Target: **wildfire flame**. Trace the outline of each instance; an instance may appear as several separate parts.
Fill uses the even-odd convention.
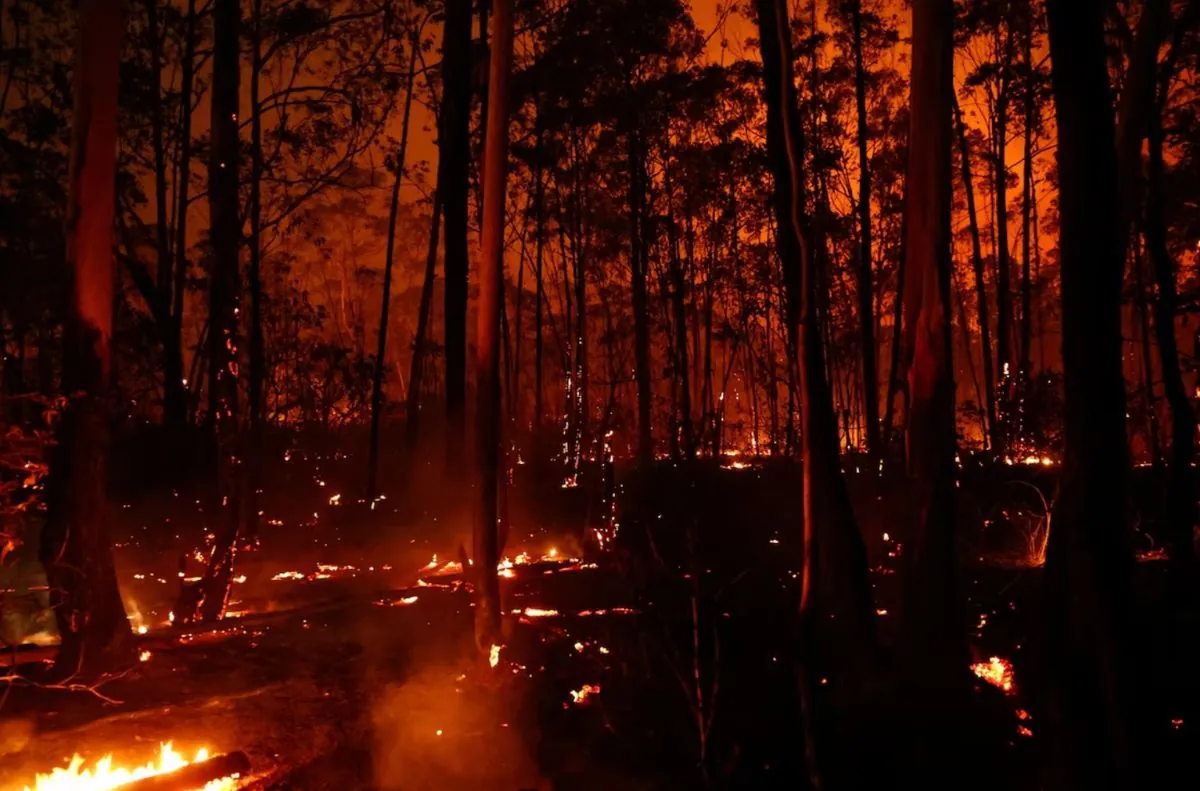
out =
[[[600,693],[601,689],[600,685],[585,684],[578,690],[571,690],[570,694],[572,698],[572,702],[577,705],[584,703],[591,697]]]
[[[497,667],[500,657],[502,646],[494,644],[490,647],[489,660],[489,665],[493,668]]]
[[[988,662],[975,663],[970,667],[976,676],[1009,694],[1015,690],[1011,663],[1007,660],[1000,657],[992,656]]]
[[[37,774],[34,786],[25,786],[23,791],[109,791],[137,781],[177,771],[191,764],[205,762],[209,757],[208,749],[201,748],[190,762],[173,749],[171,743],[164,743],[161,747],[157,760],[132,769],[114,767],[111,755],[106,756],[96,763],[95,768],[83,769],[84,759],[76,754],[65,768],[57,768],[47,775]],[[232,776],[212,781],[205,785],[203,791],[233,791],[236,787],[236,776]]]

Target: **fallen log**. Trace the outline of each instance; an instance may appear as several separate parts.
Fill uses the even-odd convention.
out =
[[[204,787],[208,782],[235,775],[246,776],[250,770],[250,762],[245,753],[239,751],[212,757],[204,761],[190,764],[176,771],[151,777],[121,786],[119,791],[195,791]]]

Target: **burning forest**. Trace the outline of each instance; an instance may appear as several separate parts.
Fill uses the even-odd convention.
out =
[[[1200,282],[1200,1],[1160,0],[0,0],[0,791],[477,791],[652,789],[1142,789],[1179,787],[1197,752],[1200,481],[1196,472]]]

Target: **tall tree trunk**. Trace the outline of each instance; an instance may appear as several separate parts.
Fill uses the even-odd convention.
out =
[[[368,464],[368,499],[373,502],[377,495],[381,417],[383,402],[383,374],[385,367],[390,301],[395,248],[396,227],[405,162],[417,59],[420,44],[415,31],[410,44],[411,51],[406,86],[406,95],[402,120],[400,148],[394,163],[395,175],[390,200],[380,318],[375,365],[373,373]],[[421,306],[425,306],[423,285]],[[414,357],[418,353],[414,347]]]
[[[959,105],[955,99],[955,113],[962,172],[972,247],[972,260],[980,333],[985,392],[985,402],[990,446],[994,452],[998,452],[1000,447],[999,427],[996,414],[996,388],[992,360],[992,349],[986,287],[985,282],[980,230],[978,222],[966,130]]]
[[[691,422],[692,405],[689,378],[687,318],[685,300],[686,285],[679,247],[678,236],[672,206],[672,188],[669,155],[663,154],[668,160],[664,166],[664,191],[667,204],[667,216],[668,250],[673,318],[675,325],[675,359],[676,377],[679,387],[680,432],[683,436],[685,456],[689,459],[695,457],[695,439]]]
[[[953,0],[914,0],[912,21],[913,37],[908,164],[906,183],[907,278],[903,295],[908,322],[904,336],[909,398],[907,436],[907,466],[915,523],[905,551],[903,638],[904,654],[916,676],[918,687],[954,693],[964,684],[967,653],[956,605],[954,517],[955,489],[955,385],[953,381],[950,290],[953,88]]]
[[[1128,449],[1125,427],[1125,395],[1122,368],[1121,295],[1123,276],[1123,250],[1112,103],[1107,69],[1102,4],[1047,0],[1053,88],[1057,115],[1064,393],[1064,456],[1046,564],[1045,640],[1051,697],[1049,732],[1054,761],[1053,787],[1066,789],[1133,788],[1138,786],[1129,718],[1135,698],[1130,687],[1130,614],[1132,561],[1127,520]]]
[[[468,209],[469,131],[471,94],[470,73],[471,23],[471,0],[447,0],[443,29],[443,92],[439,134],[438,191],[442,198],[445,230],[444,249],[444,333],[446,420],[446,461],[448,471],[460,469],[465,449],[465,425],[468,277]]]
[[[260,72],[262,68],[262,0],[252,0],[251,13],[251,61],[249,86],[251,121],[249,212],[249,269],[248,276],[251,305],[250,324],[249,372],[247,396],[250,431],[256,434],[261,429],[264,418],[264,383],[266,370],[262,320],[263,285],[261,273],[262,237],[261,183],[264,169],[262,138],[262,112],[260,104],[259,87]]]
[[[533,433],[536,447],[540,446],[544,413],[543,400],[543,367],[544,349],[543,326],[545,296],[544,277],[545,227],[545,183],[543,171],[543,159],[545,155],[544,140],[544,126],[541,109],[539,104],[537,116],[537,133],[535,171],[535,191],[534,195],[535,207],[535,315],[534,322],[535,364]]]
[[[477,353],[476,370],[477,396],[475,440],[478,500],[476,504],[473,537],[476,574],[475,639],[478,650],[485,654],[500,640],[500,605],[497,572],[500,527],[498,523],[500,494],[501,420],[499,353],[500,308],[503,293],[504,214],[508,148],[508,98],[513,42],[512,0],[493,0],[493,20],[494,30],[489,69],[488,121],[486,130],[483,168],[483,239],[480,269],[480,295],[477,319]]]
[[[1162,455],[1154,385],[1153,358],[1150,338],[1151,328],[1148,291],[1145,274],[1145,252],[1139,242],[1141,234],[1135,225],[1131,261],[1134,277],[1135,300],[1134,305],[1138,323],[1138,337],[1141,353],[1140,365],[1142,377],[1142,390],[1146,421],[1145,428],[1147,432],[1153,468],[1159,472],[1162,468]]]
[[[866,440],[869,459],[877,459],[881,453],[879,411],[879,393],[875,333],[872,242],[871,193],[871,173],[868,154],[868,125],[866,99],[866,75],[863,59],[862,0],[853,0],[852,9],[853,51],[855,67],[855,84],[857,119],[857,139],[859,162],[859,194],[858,203],[860,234],[860,244],[856,272],[864,396],[864,418],[866,422]]]
[[[573,144],[576,148],[573,195],[575,206],[573,214],[573,255],[576,316],[574,369],[575,417],[575,431],[574,450],[575,472],[578,473],[582,460],[586,455],[589,442],[589,387],[587,321],[586,244],[583,228],[583,211],[584,181],[582,175],[585,161],[578,147],[578,135],[573,132]]]
[[[1032,0],[1027,0],[1026,7],[1022,10],[1024,29],[1022,33],[1026,79],[1023,92],[1024,109],[1022,229],[1022,264],[1020,288],[1021,312],[1019,331],[1020,339],[1018,374],[1018,391],[1022,400],[1022,425],[1023,421],[1023,403],[1031,376],[1032,336],[1031,263],[1032,259],[1031,230],[1032,203],[1035,198],[1033,188],[1033,155],[1034,133],[1037,122],[1033,77],[1035,68],[1033,60],[1033,9]],[[1020,432],[1026,433],[1023,424]]]
[[[996,221],[997,297],[997,366],[1000,377],[999,384],[1007,397],[1015,372],[1015,361],[1012,350],[1012,323],[1013,319],[1008,224],[1007,187],[1007,153],[1006,149],[1011,80],[1008,73],[1013,61],[1012,31],[1005,25],[1004,57],[1001,66],[1001,81],[996,100],[995,119],[992,143],[992,170]],[[996,432],[996,450],[1002,453],[1007,450],[1007,420],[1010,416],[1006,414],[1001,417]],[[1009,9],[1012,0],[1004,0],[1004,9]]]
[[[80,30],[76,55],[67,224],[67,254],[71,272],[71,301],[64,337],[63,391],[69,398],[57,432],[57,443],[52,453],[45,525],[40,536],[39,557],[45,569],[51,606],[62,639],[55,667],[56,675],[91,677],[129,661],[133,645],[117,582],[108,531],[109,383],[113,321],[114,267],[112,249],[117,139],[117,93],[123,18],[120,0],[82,0],[79,10]]]
[[[906,245],[905,238],[907,226],[907,213],[902,221],[900,252],[897,268],[897,281],[893,306],[893,314],[892,335],[889,350],[890,361],[883,430],[883,438],[888,447],[891,446],[895,411],[895,401],[901,387],[900,364],[902,357],[903,297],[907,277],[906,266]]]
[[[414,337],[406,402],[406,446],[408,457],[412,460],[418,448],[422,389],[427,352],[430,317],[432,308],[442,204],[440,193],[434,192],[431,225],[416,330]]]
[[[642,153],[635,119],[631,117],[627,134],[628,159],[630,186],[629,204],[631,231],[630,266],[635,342],[635,374],[637,393],[638,435],[637,457],[639,464],[645,467],[652,463],[654,456],[653,437],[651,421],[652,405],[649,345],[649,324],[646,281],[647,275],[643,263],[642,245],[646,243],[642,233],[644,219],[642,208],[644,189],[642,182]]]
[[[803,135],[796,105],[787,14],[783,0],[756,0],[767,109],[767,148],[774,184],[774,208],[778,225],[776,239],[785,285],[787,325],[792,348],[798,351],[802,397],[801,401],[803,476],[803,562],[800,613],[802,665],[799,669],[809,772],[818,788],[824,773],[837,775],[849,769],[842,761],[830,760],[816,741],[827,736],[827,728],[817,726],[830,713],[816,710],[817,679],[833,674],[831,693],[856,694],[875,652],[874,614],[868,580],[865,551],[839,465],[835,415],[825,371],[819,323],[814,309],[815,293],[814,263],[803,215]]]
[[[160,28],[158,0],[146,0],[147,27],[153,84],[150,104],[151,130],[154,166],[154,195],[156,218],[156,286],[155,297],[159,304],[152,312],[163,325],[158,328],[163,345],[163,413],[164,425],[177,432],[186,420],[186,397],[183,383],[182,358],[175,318],[170,311],[175,266],[171,248],[171,229],[169,221],[165,125],[161,80],[162,68],[162,44],[165,34]]]
[[[1175,266],[1168,248],[1163,187],[1163,136],[1160,107],[1150,117],[1149,140],[1149,159],[1146,212],[1146,243],[1153,267],[1157,293],[1154,305],[1154,322],[1165,395],[1171,411],[1171,440],[1166,489],[1168,547],[1174,588],[1177,593],[1194,592],[1196,565],[1193,531],[1198,519],[1195,478],[1192,467],[1195,451],[1196,417],[1181,376],[1175,329],[1177,299]]]
[[[211,146],[208,179],[210,223],[209,239],[212,252],[209,303],[209,424],[214,437],[216,466],[212,506],[214,539],[206,568],[200,580],[184,589],[174,610],[177,622],[210,621],[220,618],[227,603],[243,516],[242,467],[238,459],[238,364],[239,360],[238,303],[241,286],[239,271],[239,249],[240,237],[238,166],[239,161],[238,116],[240,69],[239,56],[240,0],[214,0],[211,99]]]
[[[171,299],[169,335],[164,338],[164,421],[167,425],[181,427],[188,422],[188,394],[183,374],[182,332],[188,263],[188,213],[190,202],[190,183],[192,152],[191,124],[195,61],[196,31],[196,0],[188,0],[184,26],[184,50],[181,67],[181,102],[178,134],[179,146],[179,181],[177,192],[173,287],[172,293],[163,297]]]

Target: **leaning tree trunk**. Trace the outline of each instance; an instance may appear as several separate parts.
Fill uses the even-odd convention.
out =
[[[504,224],[508,146],[508,97],[513,45],[512,0],[493,0],[493,36],[489,69],[488,121],[486,131],[482,181],[483,199],[482,250],[480,262],[480,289],[476,336],[476,422],[474,434],[478,499],[475,508],[473,530],[474,559],[476,568],[475,637],[478,650],[485,654],[500,640],[500,601],[497,571],[500,526],[499,521],[501,438],[500,348],[499,337],[503,291]]]
[[[966,679],[967,653],[956,605],[954,518],[955,484],[955,388],[952,372],[951,306],[950,302],[953,85],[953,0],[914,0],[912,21],[913,37],[910,122],[906,190],[907,278],[903,297],[907,319],[905,349],[909,395],[907,437],[907,466],[915,523],[906,543],[902,652],[918,688],[952,694],[961,690]]]
[[[1064,456],[1047,555],[1044,639],[1048,665],[1049,735],[1053,759],[1052,787],[1069,789],[1138,787],[1129,717],[1132,709],[1130,646],[1131,560],[1127,518],[1128,451],[1125,424],[1125,393],[1122,369],[1121,296],[1123,273],[1123,250],[1112,103],[1107,69],[1102,4],[1047,0],[1053,89],[1057,114],[1064,394]]]
[[[859,695],[875,654],[876,638],[865,551],[839,464],[835,414],[825,370],[820,329],[815,308],[816,273],[804,214],[803,137],[796,104],[787,13],[783,0],[756,0],[767,111],[767,149],[774,185],[773,203],[777,222],[776,242],[785,284],[787,330],[790,348],[797,351],[801,392],[803,479],[803,556],[800,609],[801,653],[800,681],[809,773],[818,786],[824,774],[841,775],[849,770],[849,763],[832,757],[819,744],[840,727],[827,721],[833,709],[820,705],[818,679],[830,677],[831,689],[822,692],[842,697]]]
[[[241,288],[238,259],[240,230],[238,169],[239,45],[240,11],[239,0],[214,0],[211,97],[211,146],[208,179],[210,222],[209,240],[212,253],[209,302],[209,423],[215,441],[216,475],[211,514],[216,523],[211,526],[214,538],[205,572],[197,583],[184,588],[174,611],[179,623],[220,619],[228,600],[239,535],[243,526],[243,465],[239,462],[238,371],[239,360],[238,301]]]
[[[981,235],[978,221],[966,129],[959,104],[955,100],[955,117],[960,154],[961,166],[972,247],[972,261],[980,334],[985,393],[985,404],[988,428],[988,438],[992,452],[998,452],[1000,445],[999,428],[997,422],[995,397],[996,393],[987,294],[984,275],[984,265],[981,247]]]
[[[109,447],[109,380],[111,356],[114,279],[112,237],[117,140],[117,93],[123,18],[120,0],[81,0],[79,11],[80,30],[74,77],[75,88],[67,226],[67,254],[72,274],[71,301],[64,336],[63,390],[69,398],[59,426],[52,458],[45,525],[40,538],[39,557],[45,568],[52,607],[62,640],[55,667],[57,675],[93,676],[127,662],[131,656],[133,645],[116,577],[108,531],[107,482]]]
[[[441,195],[434,191],[430,232],[416,330],[414,336],[405,411],[406,451],[409,461],[415,458],[419,437],[421,399],[427,350],[430,319],[433,297],[442,206]]]
[[[444,319],[446,430],[446,460],[448,472],[461,469],[465,444],[465,427],[468,277],[468,226],[469,134],[471,87],[470,82],[471,16],[471,0],[447,0],[443,30],[443,91],[439,134],[438,191],[443,201],[444,227]]]
[[[395,249],[396,226],[403,178],[417,60],[420,44],[418,37],[415,32],[410,43],[411,48],[401,132],[400,148],[395,161],[395,176],[391,193],[386,242],[384,276],[381,299],[381,308],[375,364],[373,372],[368,463],[368,499],[374,503],[378,492],[378,477],[381,421],[383,404],[383,374],[385,367],[392,279]]]

